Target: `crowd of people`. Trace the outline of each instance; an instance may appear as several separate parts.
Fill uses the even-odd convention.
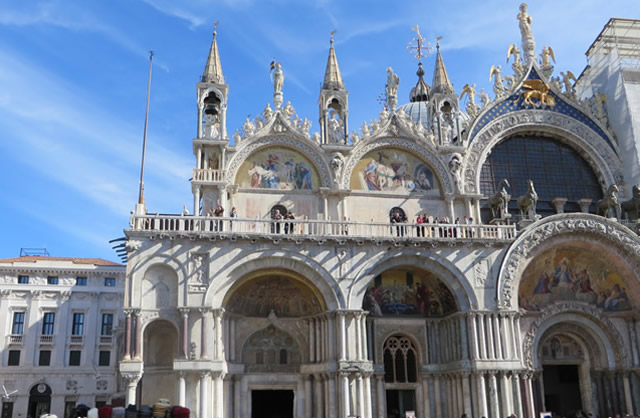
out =
[[[474,225],[473,218],[465,216],[461,219],[459,216],[453,224],[450,221],[448,217],[432,217],[425,213],[416,215],[415,224],[409,225],[408,219],[404,213],[400,211],[394,211],[391,216],[392,233],[394,229],[397,236],[403,237],[412,231],[416,237],[441,238],[467,238],[472,237],[472,231],[466,228],[462,229],[451,225]]]
[[[123,407],[115,407],[108,405],[91,408],[84,404],[78,404],[71,413],[72,418],[190,418],[190,409],[183,407],[170,405],[169,401],[165,399],[161,399],[152,406],[143,405],[138,408],[134,405],[130,404],[127,408]],[[46,413],[38,418],[56,418],[58,416]]]

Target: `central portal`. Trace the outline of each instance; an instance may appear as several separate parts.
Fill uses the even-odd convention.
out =
[[[580,392],[578,365],[544,365],[543,369],[544,389],[545,403],[547,410],[561,416],[575,416],[576,412],[582,408],[582,402]]]
[[[293,418],[294,402],[294,394],[293,390],[251,390],[251,396],[252,404],[251,411],[252,411],[251,418]]]

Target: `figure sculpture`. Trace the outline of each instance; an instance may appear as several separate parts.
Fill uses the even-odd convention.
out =
[[[517,18],[519,22],[519,26],[521,34],[523,40],[527,38],[531,38],[533,36],[531,30],[532,19],[527,10],[528,7],[526,3],[522,3],[519,8],[519,12]]]
[[[575,92],[574,85],[572,82],[572,80],[575,84],[576,78],[574,75],[571,71],[567,71],[566,73],[564,72],[559,73],[562,77],[562,81],[564,85],[565,89],[565,95],[571,98],[575,98]]]
[[[507,179],[503,179],[499,184],[496,191],[493,195],[489,197],[488,202],[494,219],[504,219],[509,217],[508,210],[508,206],[511,196],[506,189],[511,187]]]
[[[556,62],[554,53],[553,49],[549,46],[544,46],[540,55],[541,59],[540,64],[541,62],[541,67],[545,68],[543,67],[551,66],[550,58],[552,59],[554,63]]]
[[[612,184],[607,190],[604,198],[597,201],[595,205],[596,205],[596,214],[601,215],[605,217],[609,217],[610,210],[613,208],[615,212],[615,217],[619,219],[620,209],[620,203],[618,202],[617,193],[620,191],[616,184]]]
[[[387,100],[387,105],[391,111],[396,108],[397,102],[397,94],[398,86],[400,81],[398,76],[393,71],[392,67],[387,67],[387,82],[385,87],[385,91]]]
[[[532,180],[528,180],[528,190],[526,194],[517,198],[517,203],[520,213],[523,218],[527,218],[531,220],[536,220],[536,207],[538,199],[538,196],[535,190],[534,185]]]
[[[272,68],[271,66],[272,74],[271,72],[272,78],[271,76],[274,87],[274,94],[278,94],[282,92],[284,81],[284,74],[282,70],[281,63],[277,62],[278,63],[272,63]]]
[[[520,51],[515,43],[510,45],[507,54],[507,62],[509,62],[510,57],[513,56],[514,58],[513,62],[512,67],[513,72],[516,79],[520,79],[524,74],[524,67],[522,63],[520,55]]]
[[[634,185],[632,189],[632,198],[629,200],[621,203],[621,210],[623,214],[626,214],[626,218],[630,220],[638,220],[640,217],[640,185]]]
[[[449,168],[453,178],[456,190],[459,193],[463,193],[463,188],[462,169],[461,171],[462,165],[462,158],[460,154],[456,153],[452,155],[449,164]]]
[[[476,93],[475,88],[476,84],[469,85],[468,82],[463,88],[460,97],[461,101],[465,94],[468,96],[468,101],[466,105],[466,110],[470,117],[474,117],[477,113],[480,107],[475,103],[475,99]]]
[[[497,98],[503,95],[512,87],[513,83],[513,77],[502,77],[501,65],[497,66],[492,66],[490,70],[490,77],[489,81],[494,80],[494,85],[493,90],[496,97]]]

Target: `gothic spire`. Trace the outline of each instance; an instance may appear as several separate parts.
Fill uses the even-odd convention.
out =
[[[342,78],[334,48],[334,43],[333,36],[336,32],[332,30],[330,41],[330,49],[326,67],[324,80],[322,89],[337,90],[344,90],[344,86]]]
[[[224,80],[216,38],[217,33],[216,29],[218,22],[215,22],[214,25],[213,38],[209,54],[205,68],[202,78],[202,82],[214,83],[219,84],[224,84]]]
[[[432,88],[432,93],[449,94],[453,94],[455,93],[444,64],[440,51],[439,41],[436,46],[437,50],[436,60],[433,79]]]

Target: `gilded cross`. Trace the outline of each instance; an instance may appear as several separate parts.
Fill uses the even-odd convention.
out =
[[[407,48],[412,55],[415,50],[415,58],[421,63],[422,58],[427,56],[433,49],[429,43],[425,41],[425,40],[420,33],[418,24],[412,30],[416,31],[417,36],[412,39],[408,44]]]

